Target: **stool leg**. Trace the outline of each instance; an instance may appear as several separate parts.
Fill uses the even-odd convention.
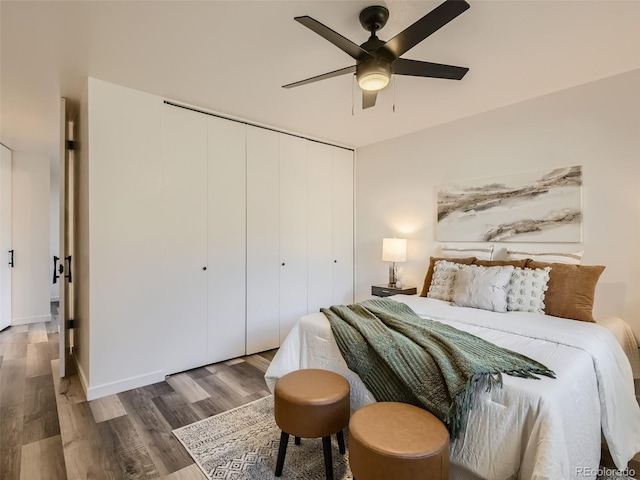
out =
[[[300,441],[301,441],[300,437],[297,437],[296,435],[295,440],[295,445],[300,445]]]
[[[344,438],[343,432],[341,429],[340,431],[336,433],[336,435],[338,442],[339,447],[339,451],[341,454],[345,454],[346,452]]]
[[[289,436],[290,435],[282,430],[280,441],[277,461],[275,473],[275,476],[280,477],[282,474],[285,457]]]
[[[331,436],[327,436],[322,438],[323,443],[324,461],[325,461],[326,477],[327,480],[333,480],[333,468],[332,461],[331,440]]]

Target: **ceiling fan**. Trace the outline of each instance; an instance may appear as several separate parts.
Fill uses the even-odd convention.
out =
[[[335,45],[357,61],[354,65],[286,85],[282,88],[291,88],[354,72],[359,85],[363,92],[362,103],[364,109],[375,106],[377,92],[388,85],[392,74],[460,80],[468,72],[468,68],[400,58],[406,52],[451,21],[471,6],[464,0],[447,0],[387,42],[382,41],[376,36],[376,32],[384,27],[389,17],[389,10],[383,6],[370,6],[361,11],[359,19],[364,29],[371,32],[369,39],[359,46],[353,42],[309,16],[301,16],[294,19]]]

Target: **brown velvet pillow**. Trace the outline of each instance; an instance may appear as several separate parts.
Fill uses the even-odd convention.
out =
[[[528,259],[526,267],[531,269],[551,267],[549,282],[545,297],[545,313],[552,316],[589,322],[594,322],[592,311],[596,285],[600,276],[606,267],[600,266],[573,265],[569,264],[541,262]]]
[[[488,267],[501,266],[513,266],[517,268],[524,268],[528,259],[518,260],[486,260],[476,259],[472,264],[482,266]]]
[[[422,290],[419,296],[426,297],[430,287],[434,269],[435,263],[440,260],[445,260],[454,263],[469,265],[473,263],[476,259],[475,257],[459,258],[451,258],[435,257],[431,257],[430,262],[425,278]]]

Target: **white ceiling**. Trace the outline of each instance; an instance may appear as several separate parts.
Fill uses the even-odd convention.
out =
[[[363,111],[360,107],[360,92],[354,89],[353,76],[343,76],[285,91],[281,85],[354,64],[348,55],[293,20],[294,16],[309,15],[359,44],[368,39],[357,18],[360,10],[378,0],[336,1],[132,1],[37,2],[1,0],[0,5],[1,39],[0,140],[11,148],[56,156],[60,95],[78,101],[87,75],[233,116],[349,146],[362,146],[640,67],[640,1],[511,1],[469,0],[471,8],[402,57],[471,67],[463,81],[400,77],[379,95],[376,107]],[[387,1],[381,2],[390,9],[390,20],[378,36],[386,41],[438,5],[439,1]]]

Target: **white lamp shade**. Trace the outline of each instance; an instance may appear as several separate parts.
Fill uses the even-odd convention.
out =
[[[383,238],[382,256],[382,260],[386,262],[406,262],[406,239],[390,238]]]

